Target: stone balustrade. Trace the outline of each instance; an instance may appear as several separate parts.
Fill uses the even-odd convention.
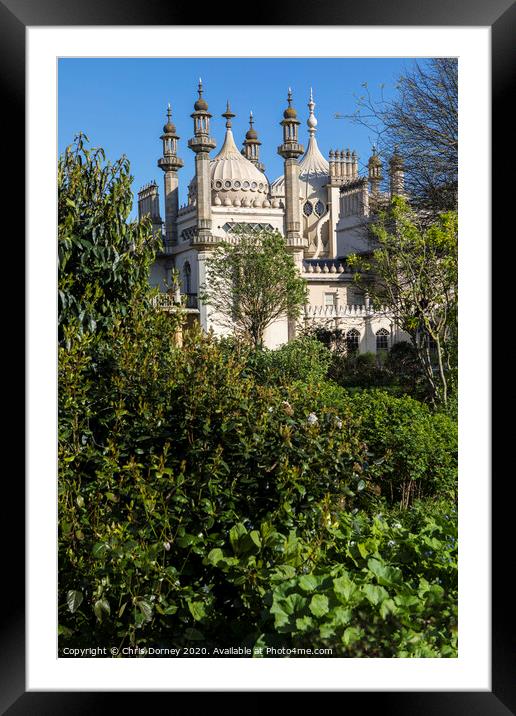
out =
[[[326,306],[322,305],[318,306],[308,305],[305,308],[305,319],[312,319],[321,318],[332,319],[348,317],[362,317],[376,315],[384,315],[388,313],[387,307],[381,307],[375,310],[371,305],[361,304],[348,304],[337,306]]]

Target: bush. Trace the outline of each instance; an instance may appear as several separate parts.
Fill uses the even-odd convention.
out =
[[[76,344],[74,350],[62,350],[60,445],[60,619],[62,636],[82,643],[115,633],[125,634],[131,643],[153,643],[159,638],[183,643],[216,597],[202,561],[211,550],[224,544],[234,523],[244,523],[248,529],[266,519],[287,529],[318,530],[321,517],[320,502],[325,500],[335,508],[366,499],[357,488],[356,467],[366,459],[349,414],[318,406],[316,414],[311,394],[297,387],[266,387],[244,375],[244,366],[238,356],[228,357],[213,340],[196,333],[187,336],[182,350],[174,347],[162,313],[132,314],[116,325],[110,343],[88,356],[88,345]]]
[[[265,385],[283,385],[296,381],[308,383],[320,382],[326,375],[332,358],[330,350],[319,341],[308,337],[302,337],[285,344],[275,350],[262,349],[247,353],[247,361],[249,370],[258,382]]]
[[[399,500],[402,507],[407,507],[415,497],[429,496],[439,494],[455,497],[457,485],[457,424],[446,415],[432,412],[428,406],[408,396],[395,397],[381,390],[359,391],[351,396],[352,412],[360,424],[359,432],[362,440],[367,444],[371,459],[367,471],[369,476],[378,486],[386,497],[392,501]]]

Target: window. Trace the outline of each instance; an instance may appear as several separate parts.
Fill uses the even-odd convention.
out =
[[[334,293],[325,293],[324,296],[324,305],[327,306],[335,306],[335,297],[336,297]]]
[[[307,201],[304,205],[303,208],[303,212],[305,216],[309,217],[313,212],[313,208],[311,203]]]
[[[364,305],[364,295],[361,293],[350,291],[348,289],[348,305],[355,305],[359,306]]]
[[[184,280],[183,285],[184,289],[184,293],[189,294],[191,293],[191,268],[188,260],[184,265],[183,270],[183,274]]]
[[[318,201],[315,206],[315,212],[317,216],[322,216],[325,212],[325,206],[323,202],[319,201]]]
[[[347,350],[348,354],[358,353],[359,349],[359,344],[360,334],[357,329],[349,329],[346,335],[346,340]]]
[[[376,334],[376,353],[384,352],[388,351],[389,347],[389,333],[386,329],[382,328],[383,329],[378,330]]]

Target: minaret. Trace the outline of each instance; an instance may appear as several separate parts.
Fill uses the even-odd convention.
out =
[[[308,241],[301,236],[300,207],[299,168],[297,158],[304,153],[304,147],[298,143],[298,127],[300,123],[297,117],[297,113],[292,104],[292,93],[289,87],[288,96],[288,105],[283,114],[284,118],[280,124],[283,128],[283,144],[278,147],[278,154],[284,158],[285,204],[285,223],[286,243],[288,247],[301,249],[307,247]]]
[[[194,137],[188,141],[188,146],[196,155],[195,160],[197,191],[197,221],[198,231],[192,242],[197,245],[209,244],[213,243],[211,232],[212,225],[211,214],[211,200],[210,151],[215,148],[216,142],[209,136],[209,123],[212,115],[208,111],[208,104],[202,96],[203,91],[201,78],[199,80],[198,91],[199,97],[194,106],[194,111],[191,115],[194,121]]]
[[[249,129],[246,134],[243,146],[242,154],[258,168],[261,172],[265,172],[265,167],[259,160],[259,148],[262,144],[258,139],[257,133],[253,126],[254,120],[252,111],[250,111],[249,124]]]
[[[370,187],[371,196],[377,198],[379,194],[380,183],[383,179],[382,172],[382,162],[377,153],[376,146],[373,144],[372,150],[372,154],[368,162],[368,179]]]
[[[390,184],[390,190],[391,196],[398,195],[402,196],[404,193],[404,167],[403,158],[398,153],[398,147],[396,144],[394,151],[394,153],[389,162]]]
[[[167,112],[167,122],[163,128],[163,133],[160,137],[163,143],[163,156],[159,158],[157,164],[164,172],[165,210],[165,242],[167,248],[173,244],[177,243],[177,219],[179,202],[178,201],[178,170],[183,167],[184,163],[177,155],[177,141],[179,138],[176,132],[176,128],[171,119],[171,108],[169,102]]]

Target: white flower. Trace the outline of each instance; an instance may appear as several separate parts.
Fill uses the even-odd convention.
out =
[[[318,424],[318,419],[316,415],[314,413],[310,413],[307,418],[307,421],[309,425],[315,425],[317,422]]]
[[[387,544],[388,547],[392,547],[396,545],[396,542],[393,540],[389,540]]]
[[[343,423],[341,419],[337,416],[335,416],[335,419],[336,425],[338,429],[342,429]]]
[[[168,541],[163,543],[163,546],[166,551],[169,551],[171,547],[170,543]]]
[[[401,529],[402,525],[398,522],[397,522],[393,524],[393,528],[397,529]]]
[[[268,411],[270,414],[273,410],[273,408],[271,407],[270,408],[269,406]]]

